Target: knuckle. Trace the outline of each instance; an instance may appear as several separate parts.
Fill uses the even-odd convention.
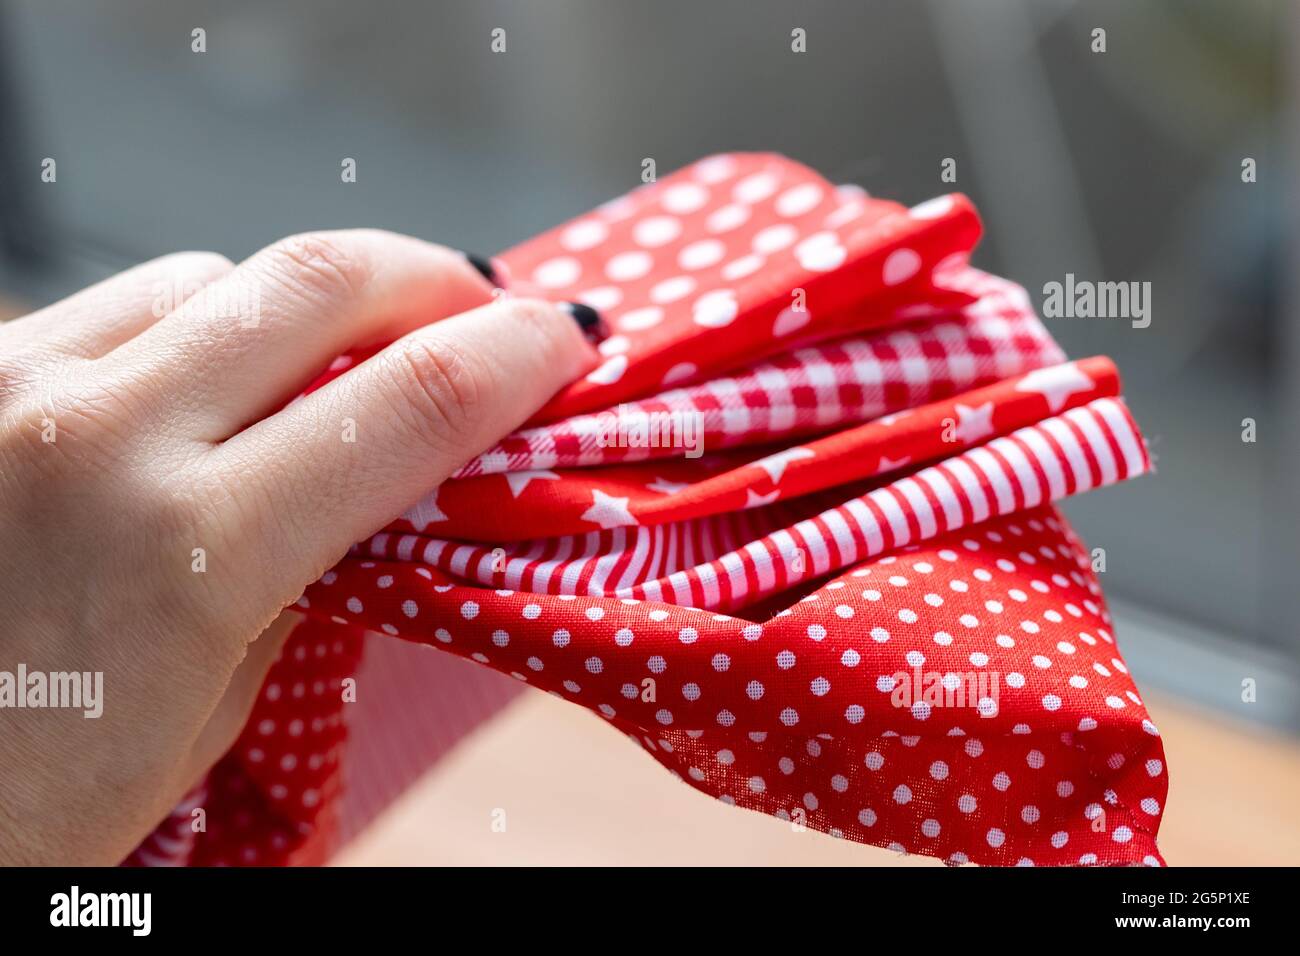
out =
[[[365,257],[325,233],[303,233],[284,238],[271,245],[260,254],[270,271],[292,287],[317,299],[351,299],[357,297],[370,277],[371,271]]]
[[[413,337],[401,343],[394,355],[394,378],[399,398],[416,417],[417,428],[437,440],[457,439],[465,434],[481,406],[485,389],[485,375],[480,361],[454,343],[430,341]]]

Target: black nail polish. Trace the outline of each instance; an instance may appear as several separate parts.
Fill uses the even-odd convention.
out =
[[[501,288],[502,284],[496,271],[489,260],[474,254],[462,251],[461,253],[472,266],[488,281],[496,288]]]
[[[581,303],[569,302],[561,302],[558,307],[562,310],[569,313],[578,324],[587,340],[595,345],[605,340],[609,334],[608,326],[598,312],[590,306]]]

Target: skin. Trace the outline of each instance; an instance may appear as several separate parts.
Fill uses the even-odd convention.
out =
[[[0,709],[0,865],[117,864],[232,745],[295,619],[285,608],[356,542],[375,532],[472,457],[521,424],[559,388],[596,365],[598,357],[569,316],[540,301],[494,296],[489,284],[456,252],[401,235],[361,230],[296,235],[276,243],[237,265],[214,253],[180,253],[144,264],[0,328],[0,671],[103,671],[103,714],[96,720],[70,709]],[[386,349],[300,401],[282,408],[335,356],[352,346],[387,342]],[[206,571],[192,570],[196,547],[206,554]],[[355,442],[342,441],[347,419],[355,421]]]

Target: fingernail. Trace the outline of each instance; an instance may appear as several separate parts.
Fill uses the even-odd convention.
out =
[[[504,286],[496,269],[490,260],[468,252],[462,251],[461,253],[470,264],[488,281],[496,288],[503,288]]]
[[[607,324],[598,312],[590,306],[581,303],[569,302],[560,302],[558,307],[572,316],[581,329],[586,339],[594,345],[598,344],[608,338],[609,330]]]

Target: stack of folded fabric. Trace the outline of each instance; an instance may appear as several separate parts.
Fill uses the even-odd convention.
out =
[[[770,154],[713,156],[503,254],[512,291],[592,304],[610,323],[601,366],[557,395],[529,424],[474,460],[309,588],[298,607],[308,618],[293,634],[236,746],[133,857],[134,862],[265,864],[321,861],[330,853],[349,749],[379,746],[375,739],[348,739],[348,703],[367,630],[464,656],[595,712],[689,785],[723,801],[854,841],[961,862],[995,865],[1161,864],[1155,840],[1167,788],[1162,744],[1120,656],[1089,555],[1052,502],[1149,471],[1149,456],[1105,357],[1066,362],[1019,287],[968,265],[981,225],[964,196],[944,196],[910,209],[827,183],[807,168]],[[337,360],[325,377],[345,374],[357,355]]]

